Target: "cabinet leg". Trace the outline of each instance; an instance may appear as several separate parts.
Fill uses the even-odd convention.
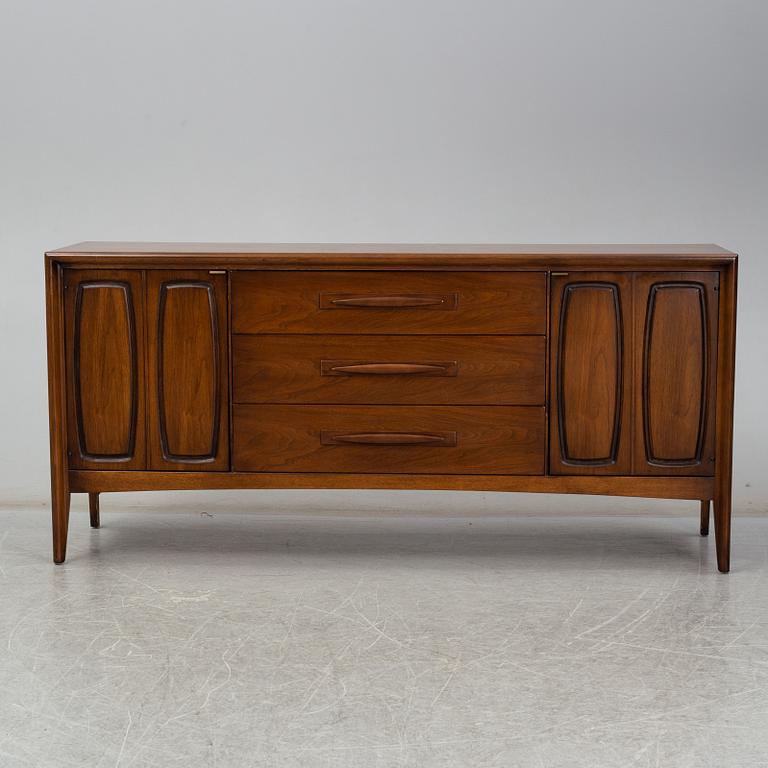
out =
[[[710,510],[710,500],[706,500],[701,500],[700,517],[700,532],[701,536],[709,536]]]
[[[90,522],[91,527],[96,528],[100,527],[99,495],[99,493],[88,493],[89,504]]]
[[[53,489],[52,498],[52,521],[53,543],[53,558],[55,563],[59,564],[64,562],[66,554],[70,502],[70,494],[67,488],[62,487]]]
[[[735,260],[720,270],[720,292],[717,352],[716,415],[716,426],[714,520],[718,568],[720,572],[727,573],[730,569],[731,514],[732,508],[732,453],[736,327],[736,282],[737,264]]]
[[[731,526],[731,496],[724,494],[715,498],[714,503],[714,519],[718,570],[723,573],[729,572],[730,568],[730,548]]]
[[[65,562],[70,499],[70,492],[68,475],[67,430],[66,420],[64,338],[64,311],[63,307],[64,283],[62,267],[47,256],[46,261],[46,308],[47,330],[49,414],[53,558],[55,563]]]

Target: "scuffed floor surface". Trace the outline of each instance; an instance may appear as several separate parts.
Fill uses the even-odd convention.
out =
[[[113,511],[103,497],[101,530],[90,531],[81,501],[73,508],[68,562],[52,566],[47,512],[25,510],[0,512],[0,763],[3,768],[87,766],[91,768],[278,766],[528,767],[573,766],[751,767],[768,765],[768,519],[741,518],[734,524],[734,570],[728,577],[716,573],[713,540],[698,537],[697,504],[688,519],[655,517],[361,518]]]

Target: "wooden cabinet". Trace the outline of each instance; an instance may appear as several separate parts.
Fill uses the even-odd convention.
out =
[[[99,526],[98,494],[104,491],[223,488],[406,488],[602,494],[700,501],[702,531],[709,530],[709,501],[713,501],[719,569],[729,569],[732,425],[737,256],[716,246],[276,246],[86,243],[47,253],[46,275],[54,561],[64,560],[71,492],[89,492],[92,525]]]

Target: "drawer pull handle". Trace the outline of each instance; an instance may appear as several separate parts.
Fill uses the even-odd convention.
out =
[[[378,295],[328,294],[320,294],[320,309],[364,308],[377,309],[398,309],[417,308],[440,309],[456,309],[458,302],[458,296],[454,293],[447,294],[412,294]]]
[[[351,362],[328,360],[321,360],[321,375],[326,376],[367,375],[409,375],[455,377],[458,371],[458,365],[457,361],[445,362],[423,363],[383,362]]]
[[[326,445],[350,444],[357,445],[405,446],[416,445],[427,445],[435,447],[454,447],[457,443],[456,431],[427,433],[399,432],[376,432],[342,433],[326,431],[321,431],[321,444]]]

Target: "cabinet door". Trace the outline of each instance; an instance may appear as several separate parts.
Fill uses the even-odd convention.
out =
[[[156,470],[225,470],[229,469],[227,285],[225,274],[211,274],[206,270],[180,271],[163,271],[147,270],[147,283],[149,450],[150,468]]]
[[[65,278],[65,317],[66,335],[68,450],[70,467],[82,469],[146,469],[144,392],[144,313],[142,273],[138,271],[103,270],[67,270]]]
[[[550,458],[550,474],[629,474],[631,470],[630,370],[629,335],[632,313],[632,275],[627,273],[611,273],[599,272],[551,276],[551,301]]]
[[[710,475],[714,472],[715,375],[718,314],[718,272],[670,272],[666,273],[637,273],[635,277],[635,318],[633,336],[635,354],[634,411],[634,474]]]

